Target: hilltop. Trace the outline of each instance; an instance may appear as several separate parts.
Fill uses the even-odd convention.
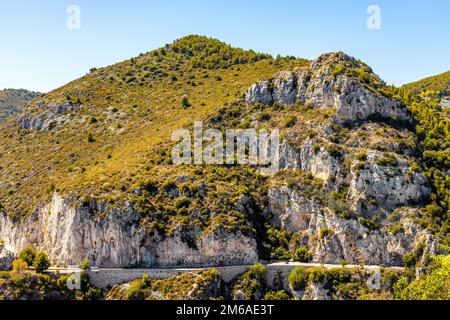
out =
[[[30,212],[56,190],[69,194],[110,197],[126,196],[140,181],[146,179],[148,163],[161,157],[158,152],[161,144],[170,141],[170,134],[174,129],[186,127],[197,118],[201,119],[240,96],[253,83],[282,69],[305,64],[305,60],[283,59],[277,61],[269,56],[233,48],[219,41],[200,36],[189,36],[157,50],[152,51],[115,65],[92,70],[89,74],[47,94],[36,100],[19,117],[19,121],[11,121],[1,128],[5,138],[0,148],[2,167],[2,187],[0,193],[5,206],[23,213]],[[182,104],[186,96],[191,107],[185,108]]]

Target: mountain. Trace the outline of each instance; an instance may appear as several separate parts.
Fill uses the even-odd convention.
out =
[[[411,90],[416,94],[428,91],[440,91],[442,96],[450,96],[450,71],[434,76],[430,77],[408,84],[404,85],[402,88],[406,90]]]
[[[55,265],[74,265],[87,258],[96,267],[146,268],[187,266],[249,265],[262,260],[295,260],[336,264],[345,263],[427,268],[430,257],[439,253],[439,243],[449,243],[449,122],[424,100],[398,88],[388,87],[368,65],[342,52],[324,54],[312,61],[290,57],[276,57],[234,48],[217,40],[199,36],[188,36],[164,47],[114,65],[92,70],[89,74],[35,100],[13,120],[0,125],[0,240],[16,253],[30,244],[47,253]],[[204,129],[216,129],[225,134],[227,129],[279,130],[279,170],[262,170],[261,164],[243,165],[174,164],[172,134],[179,129],[193,129],[195,121],[202,121]],[[248,297],[245,286],[255,277],[262,278],[260,268],[255,268],[232,290],[236,297]],[[198,278],[216,279],[217,275],[199,274]],[[157,290],[143,279],[150,293]],[[322,277],[333,280],[336,275],[332,272]]]
[[[13,117],[26,107],[27,104],[32,100],[38,98],[41,94],[36,92],[32,92],[27,90],[21,89],[5,89],[0,91],[0,123],[11,117]]]

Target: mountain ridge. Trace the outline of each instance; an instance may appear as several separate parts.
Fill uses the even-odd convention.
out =
[[[2,160],[0,197],[5,209],[0,215],[1,238],[18,250],[31,242],[37,243],[58,264],[73,264],[87,257],[96,266],[122,267],[190,265],[196,266],[255,262],[260,259],[288,259],[298,251],[306,251],[313,261],[399,265],[409,253],[417,265],[427,265],[427,256],[435,254],[449,222],[445,218],[448,194],[439,189],[448,182],[438,180],[444,173],[437,164],[432,169],[421,165],[431,144],[420,144],[419,137],[430,132],[417,130],[428,124],[420,113],[429,114],[426,103],[397,88],[389,87],[365,64],[343,53],[327,53],[312,61],[289,58],[273,58],[250,52],[235,51],[215,40],[195,36],[183,40],[188,44],[175,48],[170,45],[119,64],[97,70],[34,101],[24,113],[1,127],[6,140],[0,146]],[[234,166],[176,166],[171,161],[171,132],[176,129],[189,128],[195,120],[203,120],[205,128],[279,129],[282,137],[280,151],[281,171],[272,176],[262,176],[256,167]],[[205,60],[204,49],[214,57]]]

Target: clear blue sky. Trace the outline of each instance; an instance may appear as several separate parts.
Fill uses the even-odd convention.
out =
[[[0,88],[10,87],[46,91],[53,89],[85,74],[89,68],[109,65],[161,46],[185,35],[198,34],[214,37],[238,47],[274,54],[291,55],[312,59],[324,52],[335,51],[344,51],[365,61],[386,81],[398,85],[450,70],[450,1],[446,0],[310,0],[97,0],[0,0]],[[372,4],[379,5],[382,15],[382,30],[370,30],[366,27],[367,7]],[[81,30],[69,31],[66,26],[67,17],[66,8],[72,4],[78,5],[81,10]]]

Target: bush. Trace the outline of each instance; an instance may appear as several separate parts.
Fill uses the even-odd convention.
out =
[[[294,116],[291,116],[287,118],[284,125],[285,128],[290,128],[294,127],[297,123],[298,119]]]
[[[87,259],[85,259],[80,262],[79,266],[82,270],[86,271],[90,269],[90,261]]]
[[[342,157],[343,153],[342,149],[336,145],[335,144],[331,144],[327,146],[327,152],[328,152],[330,156],[337,159]]]
[[[13,271],[14,271],[20,274],[21,273],[28,268],[28,263],[21,259],[17,259],[13,261],[12,266]]]
[[[326,227],[321,227],[319,231],[319,235],[320,239],[324,239],[325,238],[333,235],[334,234],[332,230],[331,230]]]
[[[244,295],[246,300],[259,300],[263,298],[263,294],[267,286],[265,279],[266,272],[266,268],[264,265],[257,263],[249,268],[249,269],[242,277],[234,287],[233,290],[233,296],[238,292],[242,292]]]
[[[22,260],[26,262],[28,266],[33,266],[34,261],[36,256],[36,252],[32,246],[30,244],[29,246],[20,251],[18,255],[18,259]]]
[[[300,267],[296,267],[296,268],[292,270],[288,276],[288,282],[291,288],[296,291],[304,291],[308,283],[309,276],[305,269]]]
[[[183,108],[187,108],[191,107],[191,103],[190,103],[188,98],[186,97],[185,96],[182,100],[182,106]]]
[[[296,249],[296,250],[293,257],[295,261],[300,262],[310,262],[312,258],[312,256],[307,247],[300,247]]]
[[[34,260],[33,266],[34,266],[36,272],[38,273],[42,273],[50,267],[50,262],[45,252],[39,252],[36,256]]]
[[[378,166],[389,167],[387,166],[395,167],[397,164],[397,160],[394,155],[389,154],[385,154],[384,153],[383,158],[379,159],[376,163]]]
[[[287,294],[285,290],[280,290],[282,291],[271,291],[265,294],[267,295],[264,296],[264,300],[280,301],[285,300],[290,300],[290,298],[288,294]]]
[[[372,231],[376,231],[380,229],[380,227],[375,221],[367,219],[368,218],[359,217],[358,220],[359,223],[365,227]]]

